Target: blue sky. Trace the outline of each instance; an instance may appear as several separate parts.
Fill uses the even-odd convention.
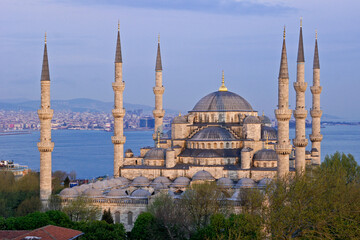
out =
[[[283,26],[287,26],[287,44],[290,78],[291,108],[295,107],[295,93],[291,83],[296,80],[296,59],[299,29],[299,19],[303,16],[303,26],[306,67],[305,75],[308,86],[312,86],[312,65],[315,29],[319,30],[318,35],[321,71],[321,83],[323,90],[321,99],[324,112],[332,115],[343,116],[349,119],[360,119],[359,95],[360,81],[358,68],[360,53],[360,29],[355,22],[360,22],[360,2],[351,0],[169,0],[106,0],[102,1],[88,0],[73,1],[69,0],[56,1],[34,0],[0,0],[0,99],[17,98],[39,99],[41,66],[43,50],[43,41],[44,31],[48,32],[48,48],[53,99],[91,98],[106,101],[112,101],[113,95],[111,86],[114,76],[114,61],[117,21],[121,21],[121,36],[124,66],[123,75],[126,82],[125,102],[152,105],[154,101],[153,93],[157,35],[161,33],[161,46],[163,65],[163,83],[165,87],[164,102],[165,108],[177,109],[184,112],[191,109],[199,99],[209,93],[217,90],[221,81],[221,70],[225,70],[225,79],[228,89],[239,94],[249,101],[254,109],[272,116],[277,104],[277,80],[279,68]],[[306,103],[308,110],[311,106],[311,95],[308,88]]]

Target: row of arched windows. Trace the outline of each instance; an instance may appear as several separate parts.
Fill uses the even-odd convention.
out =
[[[226,122],[240,122],[241,117],[240,119],[241,114],[237,113],[229,114],[231,113],[217,113],[219,114],[211,113],[197,113],[195,116],[194,121],[197,122],[202,123],[206,123],[213,122],[211,123]]]
[[[132,225],[133,223],[133,214],[130,210],[127,214],[127,223],[128,225]],[[115,223],[120,223],[120,212],[118,211],[114,213],[115,217]]]
[[[189,148],[198,149],[227,149],[240,148],[240,142],[225,142],[216,143],[218,142],[210,143],[203,143],[193,142],[189,142],[188,145]]]

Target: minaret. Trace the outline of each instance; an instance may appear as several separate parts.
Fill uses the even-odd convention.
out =
[[[118,29],[116,50],[115,61],[115,80],[112,84],[113,89],[114,93],[114,108],[112,112],[114,119],[114,136],[112,136],[112,142],[114,145],[114,177],[120,177],[120,169],[124,163],[124,144],[126,139],[123,133],[123,119],[125,115],[125,110],[123,107],[123,92],[125,88],[125,83],[122,79],[122,59],[120,39],[120,24],[118,24]]]
[[[278,82],[278,109],[275,110],[275,114],[278,122],[278,140],[275,149],[278,156],[277,171],[278,169],[278,177],[284,177],[288,174],[289,170],[289,154],[291,153],[292,147],[290,144],[289,135],[289,121],[291,117],[292,112],[289,108],[289,80],[287,59],[285,37],[285,26],[284,31],[282,51],[280,68]]]
[[[320,95],[322,88],[320,85],[320,68],[318,51],[317,36],[316,32],[315,47],[314,55],[313,70],[313,86],[310,87],[313,96],[312,101],[312,108],[310,112],[312,119],[312,134],[310,135],[310,139],[312,143],[312,150],[317,149],[318,153],[318,157],[315,158],[313,162],[315,164],[321,164],[321,143],[323,136],[320,132],[320,119],[322,115],[322,111],[320,108]]]
[[[294,112],[293,111],[296,122],[296,126],[295,139],[293,139],[293,143],[295,147],[295,166],[297,173],[302,173],[305,169],[305,148],[308,143],[308,139],[306,139],[305,128],[305,120],[307,116],[307,111],[305,108],[305,92],[307,87],[307,83],[305,82],[304,75],[304,67],[305,63],[303,46],[302,25],[302,18],[300,21],[300,30],[298,51],[297,62],[297,79],[293,85],[296,92],[296,108]]]
[[[156,133],[158,132],[162,133],[162,129],[163,119],[165,112],[163,109],[163,94],[165,89],[162,84],[162,65],[161,61],[160,44],[160,34],[158,37],[158,43],[157,54],[155,72],[155,86],[153,89],[153,91],[155,95],[155,108],[153,111],[153,115],[155,120],[155,124],[153,138],[155,141],[158,136],[161,136]]]
[[[41,107],[38,111],[38,114],[40,122],[40,141],[37,145],[40,153],[40,199],[42,203],[44,209],[46,209],[48,205],[48,202],[52,192],[52,152],[55,144],[51,140],[51,120],[53,116],[53,111],[50,107],[50,78],[48,62],[46,32],[45,34],[45,40],[43,60],[41,79]]]

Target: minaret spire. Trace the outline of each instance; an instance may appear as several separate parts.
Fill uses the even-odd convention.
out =
[[[222,84],[219,89],[219,91],[228,91],[228,90],[225,85],[224,82],[224,70],[222,70]]]
[[[38,114],[40,122],[40,142],[38,142],[37,146],[40,153],[40,199],[42,202],[44,210],[48,207],[49,199],[51,195],[52,189],[52,152],[55,144],[51,140],[51,120],[53,116],[53,111],[50,107],[50,78],[48,61],[47,46],[46,34],[45,32],[44,50],[42,70],[41,77],[41,107],[38,111]]]
[[[285,26],[284,28],[283,43],[281,57],[280,68],[278,82],[278,109],[275,110],[275,114],[278,122],[278,136],[277,143],[275,147],[276,152],[278,156],[278,160],[277,167],[278,177],[283,178],[288,174],[289,170],[289,155],[292,149],[289,138],[289,119],[290,121],[292,111],[288,108],[289,106],[289,80],[287,58],[286,50],[285,33]]]
[[[154,140],[158,139],[162,133],[163,118],[165,113],[163,109],[163,95],[165,88],[163,87],[162,80],[162,64],[161,60],[160,43],[160,35],[158,35],[158,40],[157,53],[155,71],[155,87],[153,87],[153,91],[155,95],[155,109],[153,110],[153,114],[155,121],[154,131],[153,138]]]
[[[321,143],[323,136],[320,132],[321,128],[321,121],[322,111],[320,108],[320,96],[322,89],[320,85],[320,68],[318,48],[317,37],[317,33],[316,31],[315,48],[314,52],[313,73],[313,86],[309,87],[312,93],[312,108],[310,112],[312,119],[312,134],[310,135],[310,139],[312,143],[312,151],[313,163],[319,165],[321,162]]]
[[[114,145],[114,177],[118,177],[121,173],[121,169],[124,164],[124,144],[126,139],[123,133],[123,119],[125,115],[125,110],[123,106],[123,92],[125,88],[125,83],[122,78],[122,58],[121,54],[120,33],[120,24],[118,21],[118,28],[116,48],[115,65],[115,81],[111,84],[114,92],[114,108],[112,112],[114,119],[114,136],[112,136],[112,142]]]

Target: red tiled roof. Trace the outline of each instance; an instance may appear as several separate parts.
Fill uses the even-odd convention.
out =
[[[17,237],[11,239],[17,240],[21,240],[25,238],[26,237],[32,236],[37,237],[41,237],[41,240],[67,240],[74,239],[79,236],[83,234],[81,231],[79,231],[67,228],[60,227],[51,225],[48,225],[41,228],[36,229],[32,231],[28,231],[28,232],[21,235],[17,235]]]
[[[0,239],[3,240],[11,239],[16,238],[16,237],[27,233],[31,231],[29,230],[1,230],[0,233]]]

